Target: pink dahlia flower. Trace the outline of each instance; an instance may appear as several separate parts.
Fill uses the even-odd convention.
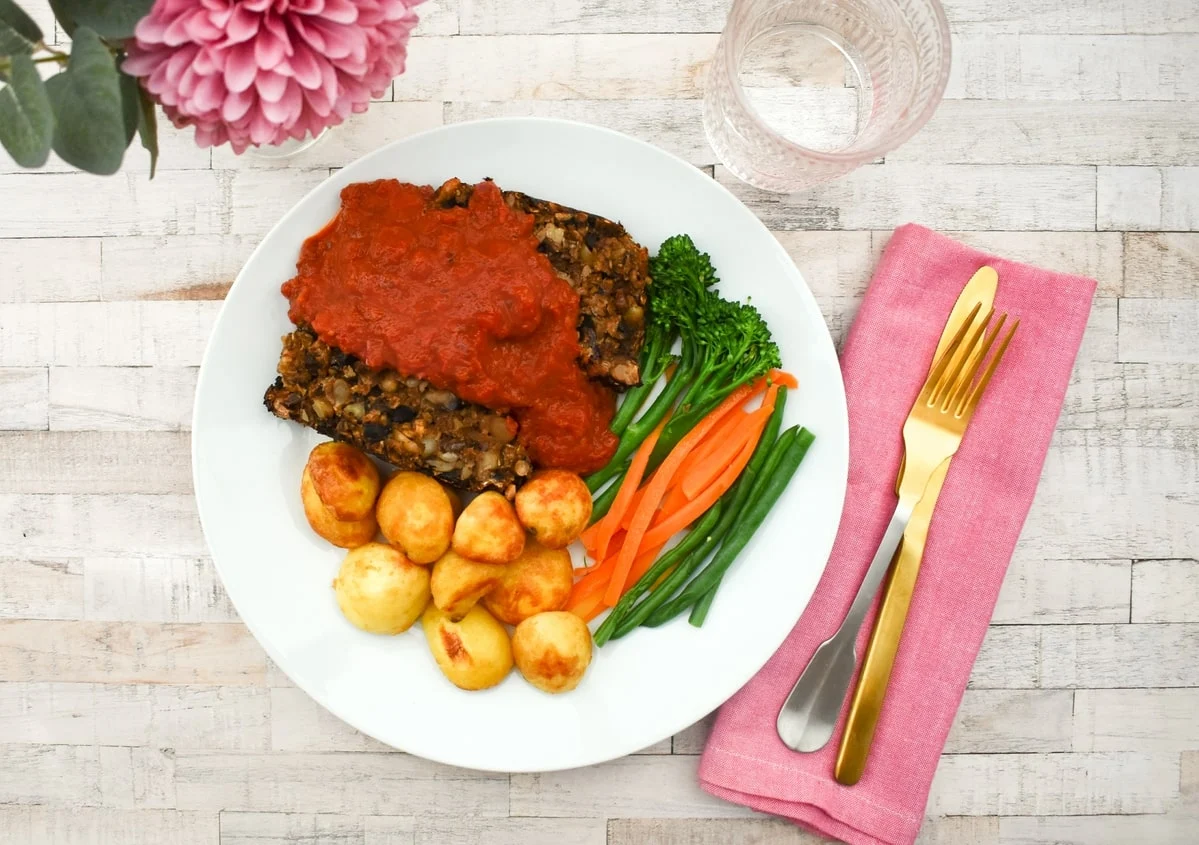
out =
[[[149,14],[138,23],[122,69],[140,80],[177,126],[195,125],[197,143],[204,147],[229,142],[238,154],[250,145],[276,144],[341,123],[350,113],[365,111],[372,97],[382,96],[392,78],[403,72],[409,35],[418,21],[413,8],[422,0],[156,0]]]

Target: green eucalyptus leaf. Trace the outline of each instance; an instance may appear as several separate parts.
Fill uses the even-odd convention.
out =
[[[148,15],[153,4],[153,0],[52,0],[51,5],[60,21],[66,16],[74,26],[88,27],[104,38],[118,40],[130,38],[138,21]]]
[[[18,54],[11,57],[10,83],[0,92],[0,141],[16,163],[25,168],[39,167],[47,161],[54,127],[54,117],[45,87],[31,58],[25,54]]]
[[[32,52],[33,45],[43,41],[43,34],[34,20],[11,0],[0,0],[0,55],[9,55]]]
[[[49,0],[49,4],[54,14],[56,19],[68,36],[73,36],[76,26],[76,22],[72,16],[64,0]]]
[[[80,26],[75,31],[70,59],[65,71],[47,80],[46,84],[56,121],[53,145],[55,152],[65,161],[88,172],[104,175],[115,173],[120,168],[127,142],[118,70],[113,56],[97,34],[88,27]]]
[[[150,171],[149,178],[153,180],[156,170],[156,165],[159,153],[157,131],[157,122],[155,104],[146,90],[139,85],[139,110],[138,133],[142,146],[150,155]]]
[[[139,102],[140,86],[136,78],[122,72],[119,75],[123,119],[126,137],[126,146],[130,143],[138,128],[140,107]]]

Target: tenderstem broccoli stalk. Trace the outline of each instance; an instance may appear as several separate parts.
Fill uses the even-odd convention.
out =
[[[691,368],[692,351],[685,345],[679,366],[665,388],[643,414],[625,428],[616,451],[606,466],[584,479],[592,493],[602,487],[606,482],[623,474],[632,455],[650,433],[670,412],[688,382],[687,373]],[[593,519],[598,519],[603,515],[595,513],[593,508]]]
[[[730,302],[714,296],[703,314],[701,341],[706,344],[702,368],[697,372],[674,414],[663,431],[650,462],[650,468],[656,467],[687,432],[691,429],[734,390],[781,365],[779,351],[762,316],[755,307],[747,303]]]
[[[618,436],[623,436],[652,391],[655,384],[671,363],[678,360],[669,352],[674,338],[661,331],[655,331],[651,328],[647,333],[647,339],[640,360],[642,384],[628,390],[625,394],[610,426],[610,430]]]
[[[680,337],[682,350],[677,367],[666,387],[637,420],[621,419],[621,441],[610,463],[586,479],[593,493],[609,481],[622,475],[633,452],[660,422],[671,414],[650,464],[654,468],[678,441],[731,391],[781,364],[778,350],[760,313],[752,305],[724,300],[711,288],[718,280],[709,256],[699,251],[689,236],[679,234],[665,241],[651,263],[650,307],[651,319],[646,348],[661,357],[662,339]],[[593,518],[600,518],[616,493],[607,491],[596,502]]]
[[[609,463],[586,479],[593,493],[610,480],[622,474],[630,457],[649,434],[671,411],[683,392],[692,383],[697,351],[694,336],[699,319],[698,310],[704,300],[711,295],[708,289],[717,279],[708,255],[699,252],[688,235],[677,235],[664,242],[657,255],[650,259],[649,319],[642,363],[642,385],[628,392],[611,428],[622,439]],[[678,359],[678,365],[667,386],[638,419],[632,419],[673,359],[671,348],[680,335],[682,339],[682,352]]]

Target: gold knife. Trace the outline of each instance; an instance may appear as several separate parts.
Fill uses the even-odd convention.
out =
[[[931,476],[923,498],[914,510],[891,568],[851,703],[834,770],[835,779],[846,786],[857,783],[864,770],[910,604],[934,508],[951,461],[947,459]],[[985,312],[992,306],[998,282],[997,272],[987,265],[978,270],[962,290],[946,324],[933,359],[937,360],[977,305]],[[902,462],[896,485],[902,481],[904,466]]]

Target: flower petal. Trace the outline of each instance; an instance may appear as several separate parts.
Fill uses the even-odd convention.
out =
[[[321,15],[323,19],[342,24],[354,24],[358,18],[358,10],[355,4],[349,0],[325,0],[324,9]]]
[[[255,96],[253,90],[248,89],[241,92],[231,92],[227,94],[220,113],[223,120],[232,123],[243,117],[255,102]]]
[[[294,80],[290,80],[284,94],[278,102],[261,101],[260,106],[263,114],[274,123],[281,126],[292,124],[298,118],[303,105],[303,99],[300,87]]]
[[[254,39],[255,59],[257,66],[261,69],[266,71],[273,70],[285,57],[287,44],[268,28],[263,27],[259,32],[258,36]]]
[[[260,15],[249,9],[242,3],[236,6],[225,27],[226,45],[233,45],[250,40],[257,34],[259,27]]]
[[[238,153],[250,145],[276,144],[287,138],[314,135],[369,107],[372,97],[385,92],[393,77],[403,71],[408,40],[418,18],[412,10],[421,0],[155,0],[148,15],[138,23],[134,38],[127,45],[123,69],[138,77],[145,90],[155,97],[175,124],[195,126],[197,144],[229,144]]]
[[[283,95],[288,83],[288,77],[282,74],[273,72],[264,72],[258,74],[255,79],[255,85],[259,94],[265,101],[278,102]]]
[[[308,28],[309,32],[316,31],[322,36],[325,45],[321,53],[328,58],[334,60],[340,59],[353,55],[360,57],[365,53],[365,36],[360,29],[340,25],[317,19],[309,22]]]
[[[198,12],[187,19],[185,30],[190,39],[197,42],[209,42],[219,40],[223,34],[223,29],[214,22],[211,15],[205,12]]]
[[[235,45],[226,51],[226,61],[224,71],[225,83],[230,91],[244,91],[252,84],[258,71],[254,56],[254,43],[241,43]]]
[[[311,89],[317,87],[321,82],[320,60],[315,52],[306,47],[298,45],[288,61],[294,77],[304,88]]]
[[[226,90],[223,81],[223,77],[214,75],[201,76],[192,99],[192,106],[199,111],[214,111],[220,108],[225,100]]]

